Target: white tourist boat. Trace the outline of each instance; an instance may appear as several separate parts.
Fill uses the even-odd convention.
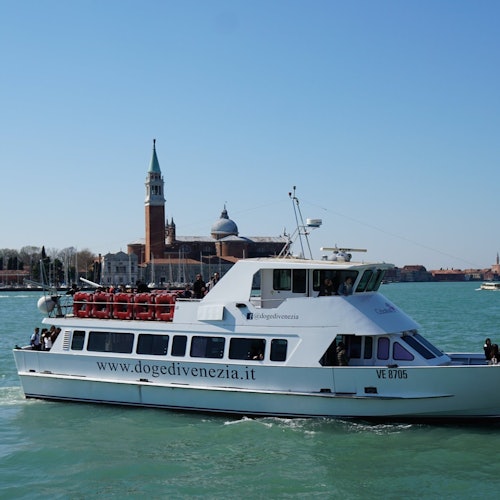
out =
[[[165,292],[137,294],[76,293],[70,311],[64,311],[63,297],[41,298],[39,306],[52,312],[42,322],[61,329],[50,351],[37,351],[28,346],[14,349],[14,355],[24,394],[29,398],[127,405],[247,415],[297,417],[330,417],[396,420],[488,419],[500,417],[500,401],[491,391],[500,385],[500,368],[488,365],[482,353],[445,354],[420,335],[418,324],[378,291],[389,263],[353,262],[344,250],[334,249],[334,254],[322,261],[290,256],[239,260],[201,300],[182,299]],[[349,276],[353,280],[352,294],[340,295],[335,292]],[[299,237],[320,224],[316,219],[298,227]],[[323,295],[321,291],[326,278],[332,280],[333,295]]]
[[[496,291],[500,290],[500,282],[490,281],[486,281],[488,282],[483,282],[480,287],[481,290],[485,290]]]

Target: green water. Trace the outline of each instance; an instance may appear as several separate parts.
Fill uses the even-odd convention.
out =
[[[156,410],[25,400],[20,389],[11,352],[13,344],[26,342],[33,327],[42,319],[35,306],[38,293],[15,294],[3,292],[0,298],[0,498],[92,499],[97,498],[335,498],[343,499],[402,498],[496,498],[500,487],[499,465],[500,426],[388,424],[375,425],[359,421],[288,419],[243,419]],[[422,332],[439,347],[448,351],[474,350],[480,352],[485,336],[500,340],[500,292],[479,292],[477,283],[385,284],[380,291],[422,324]],[[492,397],[498,397],[498,388],[492,386]]]

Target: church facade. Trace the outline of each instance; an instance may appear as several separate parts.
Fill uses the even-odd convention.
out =
[[[220,215],[210,229],[210,236],[179,236],[173,217],[169,220],[165,220],[165,186],[156,151],[156,142],[153,141],[152,156],[145,183],[146,190],[145,207],[145,238],[128,244],[126,253],[134,255],[137,259],[142,281],[160,287],[180,285],[193,282],[199,272],[206,281],[216,271],[222,276],[237,260],[242,258],[265,257],[278,255],[289,241],[285,236],[241,236],[236,223],[230,219],[225,205]]]

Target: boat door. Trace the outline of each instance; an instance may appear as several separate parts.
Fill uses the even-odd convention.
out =
[[[337,335],[338,342],[343,342],[345,346],[347,358],[350,366],[339,366],[334,369],[334,387],[336,393],[353,394],[357,393],[357,387],[355,373],[352,371],[357,369],[364,364],[365,359],[362,359],[362,353],[365,352],[365,357],[368,351],[371,357],[372,347],[371,348],[372,337],[364,337],[347,334],[343,335]],[[364,339],[368,343],[363,343]],[[363,351],[364,346],[367,351]]]
[[[307,269],[277,268],[279,269],[266,269],[261,272],[260,294],[261,298],[261,307],[266,308],[274,308],[278,306],[287,299],[308,296],[309,292],[309,283]]]

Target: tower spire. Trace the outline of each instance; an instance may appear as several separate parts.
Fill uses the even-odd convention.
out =
[[[156,152],[156,139],[153,139],[153,149],[152,156],[148,173],[152,173],[152,172],[156,173],[161,174],[161,170],[159,164],[159,163]]]
[[[165,250],[165,211],[164,182],[157,156],[156,149],[156,139],[153,139],[153,148],[151,161],[145,184],[146,188],[145,210],[146,212],[146,236],[145,261],[148,262],[152,257],[157,258],[162,258]]]

